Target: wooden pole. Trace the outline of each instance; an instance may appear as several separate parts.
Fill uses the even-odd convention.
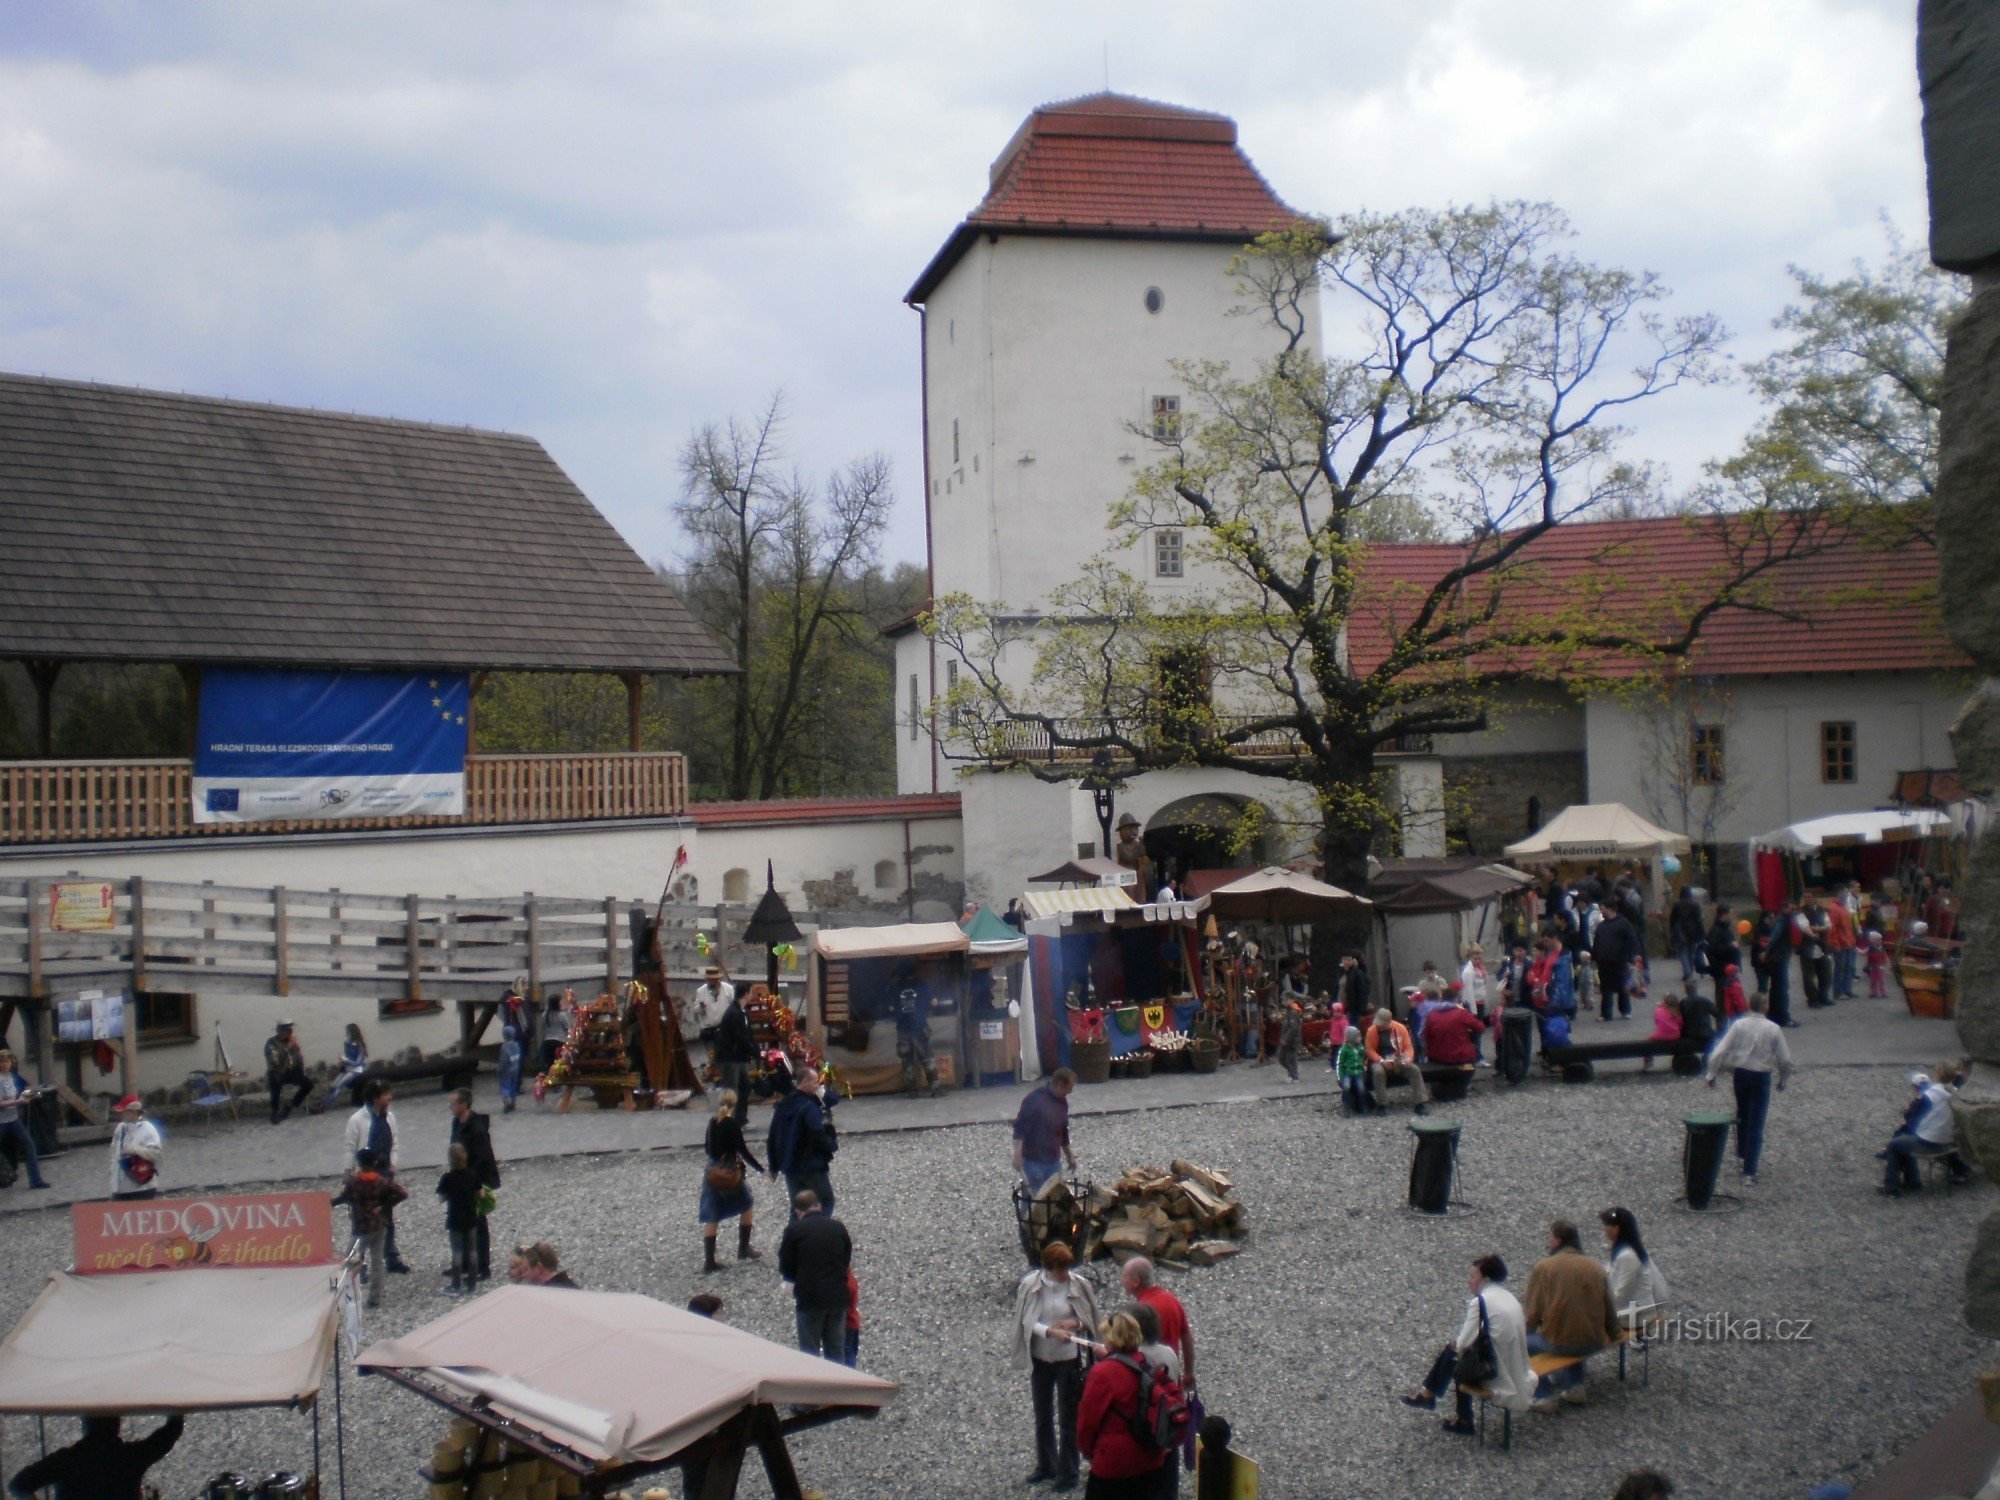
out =
[[[35,659],[24,662],[28,671],[36,694],[37,712],[37,748],[40,758],[47,759],[53,757],[53,692],[64,665],[59,661]]]
[[[541,979],[541,967],[539,903],[533,892],[526,894],[525,909],[527,933],[527,958],[528,992],[526,998],[538,1006],[545,1003]]]
[[[128,880],[129,921],[131,937],[130,959],[132,974],[132,987],[135,993],[149,988],[146,966],[146,915],[143,877],[134,876]]]
[[[185,719],[185,744],[191,762],[199,753],[199,707],[202,671],[198,664],[182,663],[178,668],[183,687]]]
[[[643,707],[645,679],[642,673],[621,674],[627,693],[628,729],[628,749],[636,753],[642,749],[643,733]]]
[[[405,897],[406,928],[405,932],[406,954],[406,998],[413,1003],[422,1000],[421,981],[421,934],[419,897],[413,893]]]
[[[616,897],[605,897],[603,905],[605,924],[605,955],[607,970],[607,991],[615,992],[619,983],[618,942],[619,915]]]

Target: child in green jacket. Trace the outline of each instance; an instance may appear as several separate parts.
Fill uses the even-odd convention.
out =
[[[1364,1114],[1375,1112],[1376,1106],[1368,1086],[1366,1061],[1361,1029],[1350,1024],[1346,1030],[1343,1043],[1334,1054],[1333,1063],[1341,1092],[1343,1113]]]

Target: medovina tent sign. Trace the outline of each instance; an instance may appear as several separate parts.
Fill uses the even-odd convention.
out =
[[[274,1267],[330,1263],[335,1259],[330,1198],[324,1192],[78,1203],[72,1209],[75,1272],[82,1273],[186,1269],[196,1267]]]

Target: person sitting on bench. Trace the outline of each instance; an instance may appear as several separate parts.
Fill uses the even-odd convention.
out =
[[[1441,1351],[1417,1392],[1401,1397],[1405,1404],[1427,1410],[1434,1409],[1439,1396],[1454,1381],[1458,1357],[1474,1345],[1484,1324],[1492,1343],[1498,1368],[1492,1379],[1483,1387],[1489,1398],[1511,1410],[1525,1410],[1530,1406],[1535,1382],[1528,1355],[1522,1304],[1503,1286],[1508,1270],[1500,1256],[1487,1254],[1475,1260],[1468,1284],[1473,1295],[1468,1301],[1465,1317],[1454,1340]],[[1456,1393],[1456,1415],[1444,1422],[1445,1431],[1467,1436],[1477,1431],[1472,1419],[1472,1397],[1461,1387]]]
[[[1548,1240],[1549,1255],[1533,1268],[1526,1289],[1524,1312],[1528,1351],[1582,1359],[1613,1345],[1621,1335],[1606,1268],[1582,1253],[1577,1225],[1564,1219],[1551,1223]],[[1581,1363],[1549,1374],[1539,1395],[1560,1393],[1567,1401],[1580,1402],[1583,1368]]]
[[[1432,1065],[1468,1067],[1475,1065],[1478,1059],[1478,1040],[1487,1030],[1486,1025],[1468,1008],[1458,1005],[1446,1005],[1435,1010],[1426,1020],[1423,1035],[1425,1054]]]
[[[1947,1080],[1956,1074],[1948,1063],[1928,1073],[1914,1072],[1908,1076],[1913,1095],[1900,1127],[1884,1151],[1885,1171],[1881,1194],[1893,1198],[1922,1186],[1916,1156],[1947,1155],[1953,1180],[1967,1181],[1972,1173],[1954,1149],[1955,1131]]]
[[[1378,1104],[1386,1103],[1386,1091],[1392,1078],[1408,1082],[1416,1115],[1426,1115],[1430,1095],[1427,1083],[1417,1063],[1414,1044],[1407,1028],[1396,1022],[1388,1008],[1377,1010],[1374,1022],[1365,1034],[1364,1048],[1371,1084]]]

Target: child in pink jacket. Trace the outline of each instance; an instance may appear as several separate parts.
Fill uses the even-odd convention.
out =
[[[1656,1004],[1653,1029],[1647,1040],[1651,1042],[1678,1042],[1682,1034],[1682,1015],[1678,998],[1672,995],[1666,995]],[[1649,1056],[1643,1060],[1642,1069],[1649,1072],[1654,1060]]]

